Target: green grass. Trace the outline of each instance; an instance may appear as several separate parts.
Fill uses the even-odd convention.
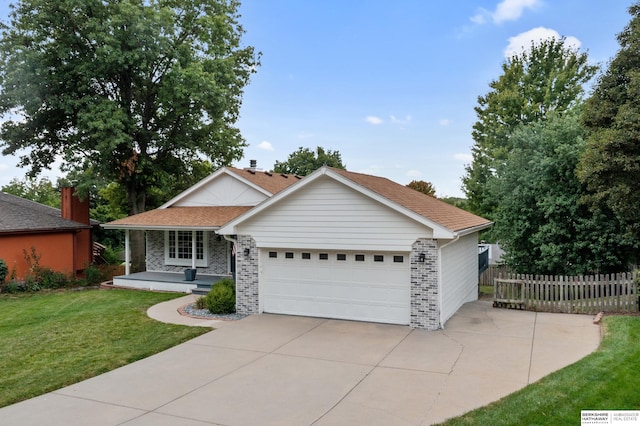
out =
[[[483,285],[479,286],[479,294],[481,298],[488,297],[493,297],[494,293],[494,289],[493,286],[489,286],[487,286]]]
[[[178,294],[127,290],[88,290],[84,291],[64,291],[17,295],[1,295],[0,300],[0,407],[33,397],[97,375],[162,351],[211,330],[207,328],[166,324],[150,319],[145,312],[152,305],[182,296]]]
[[[494,403],[443,423],[448,426],[457,425],[580,425],[580,410],[589,410],[640,409],[640,316],[611,316],[604,319],[605,335],[598,350],[576,363],[554,373],[531,385]],[[477,368],[481,368],[480,361]]]

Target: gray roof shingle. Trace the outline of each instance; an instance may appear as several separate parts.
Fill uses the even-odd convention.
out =
[[[60,231],[89,228],[89,226],[78,222],[61,218],[61,210],[54,208],[9,194],[0,191],[0,234],[32,232],[45,232]]]

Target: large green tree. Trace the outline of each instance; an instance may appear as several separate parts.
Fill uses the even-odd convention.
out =
[[[327,150],[322,147],[318,146],[314,152],[308,148],[301,147],[297,150],[289,155],[288,160],[281,162],[277,160],[274,166],[274,171],[280,173],[295,174],[301,176],[306,176],[324,165],[336,168],[343,169],[347,168],[342,162],[341,154],[337,151]]]
[[[497,204],[493,233],[505,250],[505,260],[516,272],[534,274],[572,275],[626,271],[633,260],[634,249],[638,244],[625,233],[622,225],[606,208],[590,209],[580,201],[586,189],[575,174],[578,161],[585,147],[583,138],[584,128],[580,125],[577,111],[560,116],[552,115],[547,120],[521,126],[511,134],[512,151],[508,160],[499,166],[489,189]]]
[[[8,184],[1,187],[0,191],[55,208],[60,208],[61,204],[61,198],[59,186],[55,186],[47,177],[39,179],[31,178],[20,179],[16,178],[12,179]]]
[[[593,193],[587,198],[595,205],[606,205],[611,208],[618,218],[624,222],[635,236],[640,239],[640,3],[636,3],[628,9],[632,17],[630,22],[618,36],[620,48],[616,55],[610,62],[606,71],[600,76],[583,112],[583,123],[588,131],[587,148],[581,160],[579,174],[581,179]]]
[[[150,188],[162,186],[172,176],[187,173],[192,163],[206,157],[217,167],[241,158],[245,143],[236,126],[243,90],[260,61],[253,48],[240,44],[244,30],[239,23],[238,0],[21,0],[12,8],[9,25],[1,24],[0,55],[0,113],[6,120],[0,130],[4,155],[21,153],[20,166],[28,167],[30,175],[35,176],[60,156],[66,170],[78,171],[104,182],[117,182],[127,193],[128,214],[145,212]],[[87,188],[84,182],[79,182],[80,191]]]
[[[492,217],[496,204],[487,192],[487,188],[495,176],[495,171],[508,157],[512,151],[511,134],[518,126],[546,119],[550,113],[560,113],[570,110],[580,101],[583,94],[583,85],[593,77],[597,70],[595,66],[589,64],[587,54],[566,45],[564,39],[552,38],[541,42],[533,43],[529,49],[506,60],[502,65],[502,76],[490,83],[490,90],[486,95],[478,97],[478,104],[475,108],[478,121],[474,124],[472,134],[474,145],[472,149],[472,163],[466,167],[466,172],[463,178],[463,189],[469,202],[469,208],[477,214]]]
[[[430,182],[422,180],[412,180],[409,184],[405,185],[408,187],[425,194],[436,198],[436,190],[433,184]]]

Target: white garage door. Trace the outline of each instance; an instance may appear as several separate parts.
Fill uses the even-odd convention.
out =
[[[390,253],[318,251],[262,249],[260,253],[260,281],[264,312],[356,320],[400,324],[409,324],[410,314],[410,269],[408,253]]]

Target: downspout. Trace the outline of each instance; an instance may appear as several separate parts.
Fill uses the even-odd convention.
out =
[[[442,281],[442,249],[458,241],[461,234],[457,233],[454,239],[441,246],[439,244],[438,251],[438,264],[439,286],[440,288],[438,293],[439,297],[440,315],[439,326],[442,327],[443,325],[443,311],[442,306],[443,308]]]

